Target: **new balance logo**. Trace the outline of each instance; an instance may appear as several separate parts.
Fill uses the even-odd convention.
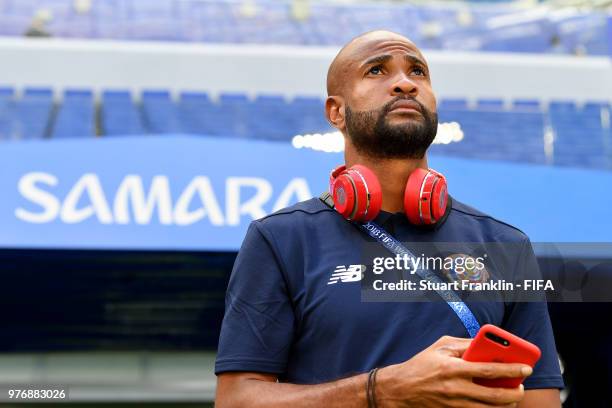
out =
[[[348,267],[344,265],[338,265],[332,274],[329,281],[328,280],[328,285],[334,284],[340,282],[346,283],[347,282],[356,282],[361,280],[366,269],[365,265],[349,265]]]

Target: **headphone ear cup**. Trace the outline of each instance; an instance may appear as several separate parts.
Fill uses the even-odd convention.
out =
[[[430,225],[434,224],[444,216],[446,209],[448,197],[446,180],[442,175],[432,170],[425,170],[418,167],[410,176],[408,180],[404,195],[404,206],[406,215],[410,222],[415,225]]]
[[[440,222],[438,221],[443,218],[447,210],[448,196],[446,179],[441,174],[434,172],[436,176],[436,180],[431,193],[431,215],[434,223]]]
[[[404,208],[406,216],[411,223],[415,225],[422,225],[423,221],[421,215],[421,190],[423,182],[429,172],[421,168],[416,168],[411,174],[408,179],[404,194]]]
[[[333,186],[334,182],[339,175],[345,172],[346,168],[345,165],[340,165],[335,168],[330,174],[329,179],[329,194],[333,196]]]
[[[353,220],[361,222],[367,222],[373,220],[379,214],[382,204],[382,189],[377,177],[370,169],[362,165],[355,165],[347,171],[350,174],[355,186],[357,202],[357,206]]]
[[[350,219],[354,216],[356,204],[356,192],[355,187],[350,175],[345,172],[340,173],[331,183],[330,190],[334,204],[334,208],[346,219]]]

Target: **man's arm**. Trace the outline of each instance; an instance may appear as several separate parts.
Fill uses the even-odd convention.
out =
[[[561,408],[560,394],[558,389],[534,389],[525,391],[525,395],[523,399],[519,404],[518,408],[538,408],[542,407],[549,408]]]
[[[431,346],[405,362],[381,368],[377,374],[375,390],[377,405],[382,408],[387,407],[416,407],[423,408],[458,407],[471,408],[494,407],[514,407],[524,396],[523,386],[513,389],[493,388],[481,386],[473,383],[471,378],[509,378],[524,377],[531,373],[531,368],[523,364],[482,363],[466,362],[460,358],[472,340],[444,336]],[[275,375],[239,372],[227,372],[219,375],[217,385],[216,408],[250,407],[265,407],[269,408],[282,407],[300,408],[319,407],[367,407],[365,388],[366,389],[367,373],[327,383],[314,385],[300,385],[285,383],[278,383]]]
[[[366,397],[365,386],[367,379],[367,373],[328,383],[313,385],[300,385],[285,383],[278,383],[275,375],[256,373],[230,372],[219,375],[217,385],[217,393],[215,404],[216,408],[250,407],[290,407],[294,408],[309,407],[366,407]]]

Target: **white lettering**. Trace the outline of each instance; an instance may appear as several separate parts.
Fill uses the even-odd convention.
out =
[[[56,186],[59,180],[54,176],[50,174],[41,172],[28,173],[21,177],[18,183],[18,190],[21,195],[28,200],[42,207],[43,211],[35,213],[22,208],[15,209],[15,216],[22,221],[33,223],[45,223],[53,221],[57,216],[60,210],[60,201],[53,195],[36,187],[37,183],[45,184],[49,186]]]
[[[66,223],[79,223],[95,214],[101,224],[110,224],[113,220],[111,212],[99,180],[96,174],[88,173],[82,176],[68,194],[64,201],[60,214],[61,220]],[[91,204],[81,209],[76,208],[77,204],[84,193],[88,194]]]
[[[172,206],[169,182],[167,176],[154,176],[146,199],[141,177],[137,175],[127,175],[120,185],[117,191],[114,202],[114,210],[115,222],[119,224],[126,224],[130,223],[129,206],[131,200],[135,222],[142,225],[150,223],[154,209],[157,205],[159,222],[164,225],[168,225],[172,224]]]
[[[31,223],[45,223],[52,222],[59,218],[64,223],[73,224],[82,222],[93,217],[103,224],[115,223],[124,225],[132,223],[147,225],[156,217],[160,224],[185,226],[193,224],[205,218],[214,226],[238,226],[243,216],[247,216],[254,220],[263,217],[268,213],[263,209],[271,201],[273,190],[271,183],[264,178],[244,177],[230,177],[225,180],[225,215],[222,211],[209,178],[204,176],[195,176],[174,203],[169,177],[162,175],[154,176],[147,190],[142,176],[134,174],[126,175],[119,185],[114,196],[108,201],[98,175],[91,173],[82,174],[63,199],[52,191],[59,183],[58,178],[52,174],[41,172],[32,172],[23,175],[19,180],[17,188],[21,196],[32,204],[42,208],[28,208],[22,206],[15,209],[14,214],[20,220]],[[288,206],[294,202],[309,199],[311,195],[307,182],[304,178],[293,178],[282,190],[272,206],[273,212]],[[245,200],[243,188],[251,188],[255,190],[254,195]]]
[[[231,177],[227,179],[226,192],[226,210],[227,224],[235,226],[240,224],[240,216],[248,214],[253,219],[257,219],[267,215],[262,207],[270,198],[272,194],[272,185],[266,180],[261,178],[243,177]],[[255,195],[250,199],[241,204],[240,193],[241,187],[254,187],[256,191]]]
[[[293,178],[281,193],[273,207],[272,211],[274,212],[286,207],[293,203],[292,198],[294,194],[296,197],[296,202],[303,201],[313,197],[308,186],[307,181],[303,178]]]
[[[189,225],[194,223],[207,216],[208,216],[212,225],[219,226],[223,225],[224,221],[223,216],[208,177],[200,176],[196,176],[190,183],[178,199],[174,212],[174,220],[177,225]],[[193,199],[193,196],[197,193],[203,206],[192,212],[189,211],[189,206]]]

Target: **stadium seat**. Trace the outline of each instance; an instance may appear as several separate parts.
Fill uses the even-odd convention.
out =
[[[182,128],[180,120],[177,105],[172,101],[168,91],[160,91],[148,90],[143,92],[142,97],[142,106],[145,126],[148,132],[154,134],[177,133],[181,132]]]
[[[15,92],[13,88],[9,87],[0,87],[0,100],[4,100],[13,98]]]
[[[59,107],[52,133],[52,138],[76,138],[91,137],[96,135],[95,118],[95,108],[92,90],[67,90],[64,95],[63,101]]]
[[[219,98],[220,113],[225,131],[226,134],[241,138],[247,138],[252,136],[249,126],[249,119],[252,109],[252,103],[246,94],[234,93],[222,93]]]
[[[296,123],[300,114],[291,110],[289,103],[281,95],[258,95],[251,107],[247,120],[252,137],[259,139],[275,140],[280,141],[289,141],[297,132]]]
[[[520,110],[539,111],[541,110],[541,106],[540,101],[536,100],[521,99],[517,99],[512,102],[512,109],[515,110]]]
[[[438,109],[467,109],[468,105],[467,106],[467,101],[466,99],[456,98],[444,98],[439,101],[438,105]]]
[[[555,100],[550,102],[548,107],[550,112],[572,112],[576,111],[577,107],[574,101],[563,101]]]
[[[143,124],[143,120],[141,112],[136,106],[133,101],[130,92],[126,90],[118,90],[112,91],[108,90],[103,92],[102,98],[101,115],[101,125],[103,134],[108,136],[129,135],[143,135],[147,133]]]
[[[4,113],[8,116],[3,127],[4,138],[16,140],[39,139],[46,138],[52,116],[53,104],[53,93],[51,89],[43,88],[29,88],[24,91],[22,98],[13,101],[9,101],[5,108]]]
[[[11,88],[0,87],[0,140],[9,139],[11,135],[11,125],[14,115],[12,110],[14,104],[13,100],[14,94],[14,90]]]
[[[487,109],[492,110],[502,110],[504,107],[504,101],[501,99],[479,99],[477,102],[477,107],[478,109],[487,110]]]
[[[305,134],[322,133],[331,131],[335,131],[326,120],[324,114],[324,100],[316,97],[295,97],[290,105],[290,108],[297,117],[295,128],[292,130],[297,134]],[[301,112],[297,116],[296,112]]]
[[[208,120],[215,121],[210,115],[211,112],[216,109],[209,97],[208,94],[201,92],[183,92],[180,97],[179,116],[183,129],[186,133],[195,134],[211,134],[211,129],[207,126]]]

